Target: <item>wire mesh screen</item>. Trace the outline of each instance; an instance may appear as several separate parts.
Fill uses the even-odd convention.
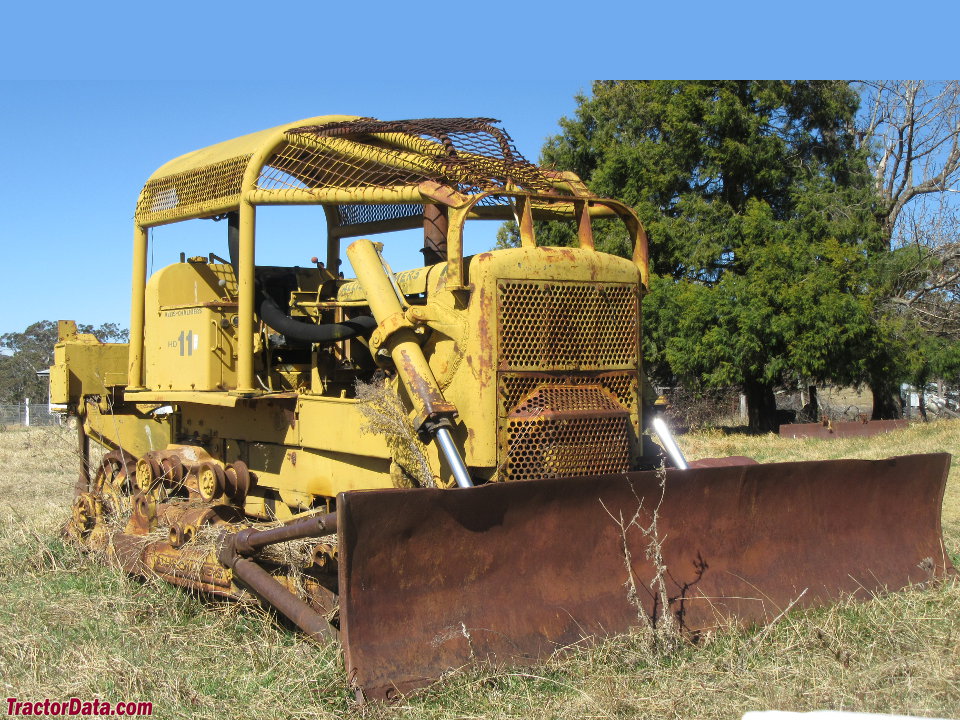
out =
[[[242,155],[185,172],[156,178],[147,182],[140,194],[136,211],[136,220],[142,224],[155,224],[199,214],[212,205],[239,204],[243,174],[252,155]]]
[[[343,204],[338,207],[339,225],[351,225],[419,216],[423,214],[423,204]]]
[[[64,414],[51,411],[46,403],[28,404],[0,404],[0,429],[15,426],[38,426],[61,425],[64,420]]]
[[[357,204],[346,204],[340,213],[344,225],[409,217],[422,213],[422,205],[379,203],[382,211],[363,210],[364,190],[411,187],[430,180],[467,195],[520,190],[566,198],[572,193],[559,187],[551,175],[521,156],[509,135],[490,118],[442,118],[390,121],[363,119],[295,128],[286,131],[283,141],[260,169],[256,188],[269,191],[338,189],[356,191]],[[187,171],[150,179],[141,193],[136,212],[137,221],[146,226],[222,212],[239,204],[244,174],[253,155],[248,153]],[[481,202],[486,206],[508,203],[503,198],[487,198]]]
[[[287,132],[288,142],[278,150],[263,169],[257,186],[263,189],[300,188],[348,188],[414,186],[429,180],[449,186],[465,194],[500,191],[513,187],[544,193],[556,193],[555,187],[540,168],[527,161],[517,150],[508,134],[488,118],[436,118],[431,119],[387,121],[364,119],[291,129]]]
[[[267,190],[378,187],[391,187],[411,184],[411,170],[406,167],[391,167],[391,154],[375,148],[368,148],[345,140],[333,139],[317,139],[291,132],[288,139],[269,160],[262,170],[257,183],[258,188]],[[418,158],[408,158],[408,165],[427,165]],[[424,174],[428,168],[423,167]]]

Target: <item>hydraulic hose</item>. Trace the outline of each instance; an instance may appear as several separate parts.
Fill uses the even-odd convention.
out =
[[[369,335],[377,326],[376,320],[371,316],[361,316],[347,320],[341,323],[330,323],[319,325],[314,325],[300,322],[290,317],[282,310],[274,299],[264,293],[258,311],[260,318],[272,329],[290,339],[319,344],[331,343],[359,336]]]
[[[257,308],[258,315],[271,329],[293,340],[321,344],[331,343],[359,336],[369,336],[378,324],[372,316],[361,316],[342,323],[332,323],[320,325],[314,325],[297,321],[286,314],[272,297],[261,289],[262,300]],[[228,213],[228,251],[230,263],[237,278],[239,276],[238,266],[239,244],[239,213]]]

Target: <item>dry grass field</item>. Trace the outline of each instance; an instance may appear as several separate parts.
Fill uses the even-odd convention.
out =
[[[791,613],[773,625],[746,631],[731,629],[705,638],[695,647],[641,631],[587,648],[571,649],[534,668],[474,668],[453,673],[431,689],[393,705],[356,705],[344,685],[337,646],[319,647],[281,627],[255,607],[207,602],[160,583],[132,581],[61,542],[58,532],[68,512],[76,468],[72,432],[58,429],[0,432],[0,672],[6,696],[24,699],[65,698],[151,701],[159,718],[632,718],[736,718],[749,709],[833,709],[960,717],[960,582],[950,580],[924,590],[911,590],[859,603],[846,600],[826,609]],[[939,422],[868,440],[802,441],[706,433],[680,439],[691,457],[747,454],[763,461],[844,457],[876,457],[926,451],[960,451],[960,422]],[[947,548],[956,563],[960,560],[960,469],[952,472],[942,515]]]

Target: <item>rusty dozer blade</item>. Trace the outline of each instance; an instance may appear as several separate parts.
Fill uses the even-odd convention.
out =
[[[773,619],[789,606],[813,606],[850,592],[864,598],[954,571],[942,545],[940,514],[950,455],[931,453],[876,461],[848,460],[762,464],[666,471],[665,481],[655,472],[497,484],[462,490],[381,490],[344,493],[339,499],[340,624],[348,678],[370,698],[385,698],[427,684],[449,669],[480,660],[527,664],[582,639],[624,632],[664,613],[659,594],[651,585],[657,571],[650,559],[652,514],[659,504],[656,532],[664,566],[668,609],[686,632],[708,629],[730,619],[745,624]]]

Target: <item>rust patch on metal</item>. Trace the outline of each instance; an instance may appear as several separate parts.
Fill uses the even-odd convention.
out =
[[[422,407],[414,423],[417,428],[428,420],[434,420],[440,417],[452,417],[457,413],[454,405],[446,400],[432,377],[425,377],[418,369],[418,364],[407,349],[402,349],[393,356],[400,375],[404,381],[409,392]]]
[[[882,433],[909,428],[909,421],[905,419],[894,420],[874,420],[816,423],[785,424],[780,426],[779,433],[782,437],[803,438],[819,438],[824,439],[850,437],[870,437]]]
[[[476,367],[473,353],[467,354],[466,359],[478,381],[481,394],[490,384],[492,379],[496,339],[494,334],[498,329],[496,322],[491,326],[491,320],[495,306],[494,302],[495,298],[485,285],[480,287],[479,294],[479,314],[477,326],[477,333],[479,348]]]
[[[630,413],[609,391],[598,385],[560,385],[544,385],[531,393],[500,423],[500,448],[504,474],[511,480],[531,480],[541,478],[564,477],[621,472],[630,469]]]
[[[531,663],[570,643],[622,632],[669,611],[687,633],[715,627],[731,618],[743,624],[771,620],[791,603],[814,607],[849,592],[863,598],[954,571],[942,548],[940,512],[950,455],[944,453],[876,461],[854,460],[760,464],[668,471],[658,520],[669,607],[660,607],[658,592],[649,583],[656,573],[646,555],[650,540],[628,520],[639,510],[638,523],[645,527],[661,496],[660,478],[653,472],[487,485],[469,490],[380,490],[343,493],[338,498],[341,631],[347,672],[370,699],[423,686],[449,669],[476,661]],[[636,604],[628,594],[627,583],[632,578],[637,587]]]
[[[155,499],[147,493],[139,492],[132,497],[132,512],[126,526],[126,532],[136,535],[146,535],[157,526],[157,504]]]
[[[217,594],[230,589],[232,582],[232,572],[218,562],[214,553],[207,550],[185,548],[175,549],[170,544],[161,541],[152,543],[145,549],[143,560],[155,573],[168,582],[200,591]]]

